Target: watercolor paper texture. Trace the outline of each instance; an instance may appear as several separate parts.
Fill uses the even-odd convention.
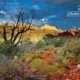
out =
[[[0,80],[80,80],[80,0],[0,0]]]

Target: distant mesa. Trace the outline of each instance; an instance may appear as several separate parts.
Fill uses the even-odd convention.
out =
[[[51,37],[57,36],[59,33],[64,32],[62,30],[55,27],[56,26],[51,26],[47,24],[43,25],[45,26],[39,27],[31,25],[33,26],[25,33],[24,32],[25,38],[25,39],[28,38],[32,41],[37,41],[44,37],[44,36]],[[8,26],[14,26],[14,24],[8,24]],[[22,28],[22,24],[20,24],[19,27]],[[24,23],[24,25],[28,26],[27,25],[29,24]],[[0,26],[2,26],[5,24],[0,24]],[[1,27],[0,28],[1,31]]]
[[[61,33],[59,33],[57,37],[71,37],[74,36],[72,37],[79,36],[80,36],[80,30],[79,29],[77,30],[70,29],[70,30],[65,31]]]
[[[49,37],[53,37],[58,35],[58,33],[64,32],[60,29],[58,29],[54,26],[52,26],[45,24],[47,25],[45,25],[41,27],[37,27],[33,26],[31,28],[29,32],[28,30],[29,38],[33,41],[37,41],[44,37],[44,36]]]
[[[44,29],[49,30],[53,30],[58,32],[62,32],[62,30],[55,27],[56,26],[51,26],[47,24],[46,24],[40,28],[43,30],[46,30]]]
[[[72,29],[65,31],[61,31],[63,30],[56,28],[58,27],[48,25],[48,24],[43,25],[45,26],[39,27],[31,25],[33,26],[25,33],[24,34],[26,40],[28,38],[32,41],[37,41],[44,37],[45,36],[50,38],[59,37],[69,37],[76,36],[80,36],[80,27],[78,30],[74,30]],[[2,31],[2,27],[1,26],[6,25],[4,24],[0,24],[0,29],[0,33]],[[15,25],[13,24],[8,24],[9,27],[10,25],[10,27]],[[21,23],[19,27],[22,28],[22,27]],[[27,25],[26,22],[24,25],[28,26]]]

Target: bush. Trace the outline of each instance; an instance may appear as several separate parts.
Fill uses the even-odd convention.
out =
[[[65,43],[64,49],[65,51],[69,51],[69,52],[73,53],[74,56],[78,56],[78,55],[80,52],[80,39],[72,39],[68,41]]]
[[[45,44],[45,42],[41,40],[39,40],[36,45],[36,48],[39,49],[44,48]]]
[[[3,54],[7,54],[11,48],[11,45],[7,45],[4,43],[0,43],[0,53]]]
[[[25,60],[30,61],[35,57],[33,53],[24,53],[22,57],[21,55],[21,61],[27,61]]]
[[[58,65],[58,67],[68,68],[69,66],[68,57],[69,59],[70,55],[69,52],[65,52],[64,50],[59,50],[57,54],[56,56],[55,54],[56,58],[55,56],[55,61]]]
[[[20,53],[24,53],[28,52],[28,53],[36,51],[35,50],[35,46],[30,40],[27,40],[20,42],[19,49],[20,47]]]
[[[60,39],[55,39],[53,40],[54,44],[55,47],[59,47],[64,45],[65,41],[66,40],[62,38]]]
[[[60,69],[59,68],[57,72],[60,78],[61,77],[64,75],[65,71],[65,69],[63,68]]]
[[[62,38],[58,39],[59,38],[50,38],[44,37],[43,39],[46,45],[48,46],[53,45],[54,47],[58,47],[63,46],[66,40],[67,39]]]
[[[1,42],[0,45],[0,54],[7,55],[8,56],[15,55],[19,49],[18,47],[13,48],[13,45],[8,45],[4,43]]]
[[[31,66],[35,69],[39,70],[41,68],[42,64],[42,60],[40,59],[34,59],[31,64]]]
[[[46,65],[44,69],[44,72],[47,73],[54,72],[58,70],[57,66],[53,65]]]
[[[43,40],[44,41],[46,46],[48,46],[53,45],[54,47],[53,38],[50,38],[44,37]]]

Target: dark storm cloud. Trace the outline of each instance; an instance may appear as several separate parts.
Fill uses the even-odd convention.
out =
[[[0,0],[0,2],[6,3],[11,2],[16,2],[20,0]]]
[[[76,5],[74,6],[63,6],[65,7],[61,6],[55,6],[57,7],[53,6],[55,7],[48,5],[46,5],[46,6],[40,9],[41,10],[37,10],[35,11],[36,15],[36,18],[39,19],[52,15],[56,15],[57,16],[56,19],[60,19],[61,20],[67,18],[68,18],[67,15],[67,11],[77,11],[77,9]]]
[[[78,4],[76,5],[80,4],[80,0],[33,0],[31,1],[35,3],[36,2],[44,2],[50,4],[56,5],[63,4],[72,4],[70,5]]]
[[[0,6],[5,6],[7,4],[11,4],[16,1],[14,0],[0,0]]]
[[[39,10],[35,10],[35,14],[36,14],[35,18],[40,19],[47,16],[51,15],[56,14],[56,13],[53,7],[47,6],[46,4],[46,6],[42,8]]]
[[[17,0],[0,0],[0,10],[7,10],[8,7],[8,11],[10,7],[11,9],[11,5],[15,5],[14,8],[17,4]]]

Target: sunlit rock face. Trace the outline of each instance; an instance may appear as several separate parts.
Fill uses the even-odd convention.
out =
[[[70,30],[65,31],[58,34],[58,37],[69,37],[76,36],[80,36],[80,30],[79,29],[77,30],[70,29]]]
[[[59,32],[60,33],[63,31],[61,29],[57,29],[55,26],[51,26],[46,24],[47,25],[45,25],[41,27],[32,26],[28,32],[26,33],[31,41],[34,41],[32,42],[40,40],[42,38],[47,35],[57,36]]]
[[[43,30],[52,30],[58,32],[62,32],[62,30],[55,27],[56,26],[51,26],[46,24],[40,28]]]
[[[62,32],[62,30],[55,27],[56,26],[51,26],[46,24],[44,26],[40,27],[35,26],[31,25],[30,29],[26,32],[25,32],[23,36],[25,40],[26,39],[29,38],[30,40],[34,42],[35,41],[37,41],[44,37],[45,35],[49,35],[56,36],[60,33]],[[26,26],[27,29],[29,26],[29,25],[25,23],[22,25],[23,24],[19,24],[19,30]],[[11,28],[15,25],[13,24],[9,24],[7,25],[11,27],[8,27]],[[4,26],[3,25],[5,24],[1,24],[0,26]],[[1,32],[3,30],[1,29],[2,27],[0,29]],[[16,35],[17,31],[17,29],[15,32]],[[7,29],[9,30],[11,29]],[[9,34],[9,36],[10,36],[10,35]]]

